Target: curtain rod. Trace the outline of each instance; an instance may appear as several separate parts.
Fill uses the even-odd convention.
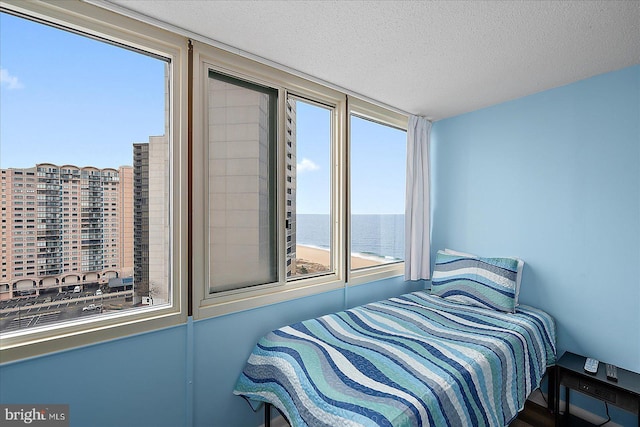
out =
[[[145,23],[215,47],[224,50],[269,66],[296,76],[344,93],[378,106],[409,117],[413,114],[396,107],[394,107],[327,81],[257,55],[242,50],[202,35],[143,14],[105,0],[81,0],[81,1]]]

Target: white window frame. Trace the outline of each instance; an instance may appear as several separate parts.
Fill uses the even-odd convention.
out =
[[[348,108],[348,113],[346,119],[350,124],[351,116],[354,115],[384,125],[400,129],[407,130],[408,124],[408,117],[402,114],[381,107],[355,97],[349,97]],[[404,261],[351,270],[351,256],[347,258],[348,286],[354,286],[395,276],[404,275]],[[346,220],[348,225],[348,229],[351,230],[351,217],[350,200],[347,200],[348,210],[348,214]],[[349,234],[347,253],[351,254],[351,238]],[[351,193],[350,174],[348,174],[349,195]],[[351,141],[351,127],[349,124],[348,129],[349,129],[348,140]],[[351,161],[350,143],[349,142],[348,160]],[[349,169],[350,165],[345,165]]]
[[[331,240],[330,256],[331,264],[329,271],[312,274],[289,277],[284,277],[288,282],[292,282],[302,280],[307,280],[311,277],[316,277],[318,281],[326,280],[327,276],[331,274],[337,274],[340,262],[344,257],[338,253],[338,246],[341,246],[341,240],[344,231],[341,225],[343,217],[341,213],[344,211],[341,201],[342,194],[340,190],[340,186],[345,180],[335,178],[341,176],[341,165],[339,161],[340,155],[344,150],[343,144],[336,130],[339,125],[338,118],[338,113],[335,105],[328,104],[287,90],[286,95],[287,99],[292,99],[298,102],[302,102],[317,107],[330,109],[331,113],[331,123],[330,162],[332,169],[330,187],[330,221],[332,221],[330,228]],[[285,140],[281,154],[284,160],[286,154],[284,144],[287,144]],[[284,230],[285,238],[286,240],[286,230]]]
[[[341,190],[344,186],[344,120],[346,108],[346,96],[339,92],[241,56],[195,41],[194,45],[193,62],[194,111],[193,144],[193,186],[192,190],[193,216],[193,288],[194,296],[193,317],[198,319],[221,315],[342,288],[345,284],[344,245],[344,198]],[[278,167],[276,199],[278,216],[277,220],[278,240],[278,282],[212,294],[208,294],[209,280],[208,203],[208,126],[206,120],[207,112],[207,82],[209,69],[246,81],[278,90],[278,122],[277,137]],[[289,94],[332,107],[332,133],[333,143],[331,161],[333,169],[332,176],[332,213],[334,220],[332,232],[335,237],[332,242],[333,272],[321,275],[293,280],[287,280],[286,273],[285,191],[285,116],[286,100]]]
[[[169,134],[172,177],[170,186],[171,202],[170,211],[171,225],[170,234],[172,261],[170,266],[171,298],[173,303],[169,306],[152,307],[115,314],[110,314],[87,320],[76,320],[3,336],[0,345],[0,359],[3,363],[52,352],[173,326],[187,321],[187,251],[187,204],[188,200],[187,165],[187,84],[188,44],[186,38],[83,2],[26,2],[18,0],[3,0],[0,4],[2,11],[11,13],[75,31],[170,59],[169,95]]]

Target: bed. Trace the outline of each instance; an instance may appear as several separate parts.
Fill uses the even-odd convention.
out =
[[[552,317],[540,309],[515,304],[507,311],[470,304],[450,296],[452,262],[461,260],[444,257],[439,273],[434,272],[433,290],[415,292],[289,325],[268,333],[256,344],[237,382],[234,393],[245,398],[256,411],[265,403],[275,406],[293,426],[506,426],[516,417],[531,392],[538,387],[547,368],[556,362],[555,327]],[[444,285],[439,294],[436,285]],[[466,298],[474,293],[465,291]]]

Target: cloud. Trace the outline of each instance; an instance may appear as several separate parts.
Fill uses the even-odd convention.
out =
[[[320,167],[312,161],[306,158],[303,158],[302,161],[297,164],[297,171],[298,173],[302,172],[306,172],[318,170]]]
[[[8,70],[4,68],[0,68],[0,84],[4,87],[11,90],[16,89],[22,89],[24,86],[19,80],[16,76],[13,76],[9,74]]]

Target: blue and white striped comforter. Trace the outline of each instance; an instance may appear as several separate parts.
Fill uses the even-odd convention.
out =
[[[543,311],[520,305],[515,314],[501,312],[449,302],[426,292],[416,292],[284,327],[267,334],[256,345],[236,385],[234,393],[246,397],[256,410],[262,402],[270,402],[281,411],[293,426],[505,426],[514,419],[530,392],[538,386],[547,366],[555,364],[555,326],[552,318]]]

